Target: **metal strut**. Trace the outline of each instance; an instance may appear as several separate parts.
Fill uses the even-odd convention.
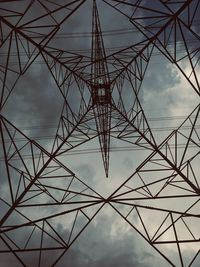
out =
[[[91,57],[92,61],[91,68],[91,89],[93,109],[96,125],[97,130],[99,135],[99,140],[102,156],[106,177],[108,177],[109,167],[110,138],[111,114],[111,86],[109,77],[105,51],[103,39],[101,29],[99,15],[96,3],[96,1],[94,0],[93,3],[92,31],[92,42]]]

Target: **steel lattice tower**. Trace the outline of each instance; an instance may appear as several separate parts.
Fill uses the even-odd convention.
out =
[[[186,0],[182,1],[168,0],[135,0],[131,1],[109,0],[78,0],[74,1],[60,0],[23,0],[21,1],[0,1],[0,61],[1,113],[0,121],[1,151],[0,158],[1,192],[0,197],[1,217],[0,254],[13,258],[17,266],[30,266],[26,259],[34,253],[35,262],[33,266],[44,266],[45,258],[51,255],[51,266],[57,266],[73,244],[101,210],[108,205],[141,237],[165,259],[169,266],[198,266],[200,262],[200,197],[199,161],[200,157],[200,106],[199,102],[200,90],[199,78],[200,72],[200,32],[199,28],[200,0]],[[157,136],[143,106],[143,83],[148,72],[148,66],[156,53],[161,54],[184,78],[192,94],[196,94],[197,104],[181,123],[174,129],[170,130],[166,136]],[[26,76],[31,67],[35,66],[39,63],[45,66],[62,102],[62,111],[57,117],[57,127],[52,141],[40,142],[38,137],[32,137],[9,116],[10,107],[15,105],[15,91],[18,85]],[[121,175],[122,182],[107,198],[90,184],[90,177],[80,178],[68,164],[68,154],[74,151],[78,154],[80,146],[85,148],[95,140],[98,145],[105,176],[106,183],[111,183],[115,178],[110,169],[112,146],[115,141],[125,143],[134,151],[134,157],[138,158],[137,149],[146,153],[128,178]],[[66,29],[70,32],[71,23],[81,19],[80,14],[88,15],[86,36],[88,33],[87,54],[81,48],[81,41],[79,50],[70,47],[70,41],[65,34]],[[116,49],[109,49],[108,35],[114,34],[116,29],[109,32],[105,20],[107,10],[129,25],[129,41],[122,44],[113,38]],[[184,255],[189,246],[192,252],[189,261]],[[64,237],[59,228],[61,221],[67,231]],[[64,39],[63,44],[58,38]]]

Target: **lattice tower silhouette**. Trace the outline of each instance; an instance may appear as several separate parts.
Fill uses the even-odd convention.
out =
[[[0,58],[1,113],[0,117],[1,149],[0,159],[1,189],[1,218],[0,251],[3,258],[12,258],[16,266],[45,266],[49,256],[48,266],[63,266],[61,262],[74,242],[78,242],[82,233],[107,206],[111,207],[119,216],[117,220],[121,220],[151,247],[164,259],[169,266],[198,266],[200,262],[200,231],[199,227],[200,215],[199,159],[200,155],[200,107],[199,103],[200,89],[199,81],[200,37],[199,23],[200,9],[200,0],[177,1],[173,0],[135,0],[131,1],[109,0],[79,0],[75,1],[59,0],[0,1]],[[195,96],[196,102],[183,120],[174,127],[162,128],[162,124],[157,128],[145,108],[145,97],[148,91],[143,88],[143,83],[150,84],[149,75],[151,61],[158,55],[163,58],[168,66],[176,69],[190,91]],[[20,121],[19,108],[16,103],[21,89],[26,95],[40,94],[46,82],[50,78],[53,89],[47,88],[48,96],[54,92],[55,96],[51,106],[45,107],[49,117],[44,127],[48,131],[50,118],[56,116],[57,126],[52,128],[51,136],[42,135],[41,125],[33,127],[32,122]],[[96,168],[103,168],[99,179],[106,185],[102,193],[90,177],[83,177],[75,172],[83,153],[85,157],[94,151],[97,155],[99,164]],[[122,168],[121,173],[111,156],[123,157],[129,150],[133,153],[129,156],[136,164],[129,172],[128,179]],[[36,70],[42,65],[45,69],[44,80]],[[53,106],[62,103],[61,112],[54,113]],[[37,98],[45,104],[47,95],[43,94]],[[28,90],[25,86],[38,86],[42,88]],[[162,121],[169,121],[168,110]],[[120,176],[120,184],[115,185],[116,176]],[[81,31],[76,31],[78,23]],[[165,101],[157,97],[157,102]],[[31,113],[31,118],[39,119]],[[43,80],[37,83],[38,76]],[[111,194],[106,186],[111,187]],[[35,78],[30,79],[31,72]],[[36,129],[38,134],[33,136]],[[186,255],[189,249],[190,256]],[[42,118],[43,113],[39,111]]]

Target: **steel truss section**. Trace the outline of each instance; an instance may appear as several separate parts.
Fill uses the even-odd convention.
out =
[[[57,266],[70,248],[97,215],[108,204],[127,224],[132,229],[163,257],[170,266],[197,266],[200,262],[199,216],[200,186],[199,176],[200,142],[200,106],[199,102],[180,125],[159,140],[144,109],[142,97],[143,91],[142,84],[148,72],[148,66],[154,54],[159,53],[178,69],[199,100],[200,84],[199,80],[200,38],[198,23],[200,12],[200,0],[173,1],[175,0],[135,1],[106,0],[100,1],[78,0],[74,1],[22,0],[15,5],[13,1],[0,1],[0,87],[0,140],[0,171],[2,187],[0,201],[1,205],[0,236],[0,253],[13,258],[17,266],[29,266],[27,259],[34,256],[34,266],[44,266],[46,256],[51,255],[49,266]],[[57,125],[52,141],[40,142],[40,137],[33,138],[9,116],[10,101],[14,96],[15,89],[34,64],[44,64],[56,88],[62,103],[61,113],[57,115]],[[78,148],[90,146],[97,139],[107,182],[114,178],[110,169],[112,142],[124,142],[131,149],[145,150],[146,154],[128,178],[122,177],[121,185],[106,197],[91,185],[90,176],[85,179],[79,177],[68,163],[68,155],[74,151],[78,154]],[[117,40],[116,49],[108,49],[107,35],[114,35],[116,30],[105,31],[106,25],[100,13],[108,9],[117,17],[130,25],[129,42],[121,45],[122,40]],[[89,44],[86,52],[80,49],[70,49],[70,34],[65,34],[65,29],[80,17],[81,10],[87,10],[89,17],[87,24],[88,33],[79,34],[79,38],[88,35]],[[186,258],[185,251],[191,247],[190,257]],[[66,43],[59,42],[59,38],[63,38]]]

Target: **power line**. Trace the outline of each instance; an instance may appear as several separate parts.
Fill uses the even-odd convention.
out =
[[[147,117],[147,120],[150,121],[155,121],[159,122],[166,121],[171,120],[169,121],[176,120],[183,120],[187,119],[187,116],[180,115],[178,116],[165,116],[151,117]],[[43,126],[39,125],[27,126],[22,126],[18,125],[18,127],[22,130],[33,130],[44,129],[57,128],[57,125],[53,124],[49,124],[45,125],[41,125]],[[194,118],[194,116],[191,116],[191,118]]]
[[[176,127],[152,127],[151,129],[153,133],[158,132],[166,132],[176,130]],[[37,141],[46,140],[54,140],[56,136],[54,135],[46,135],[42,136],[43,135],[39,136],[32,136],[28,138],[33,139]],[[15,142],[20,142],[28,140],[25,138],[14,138]],[[184,131],[186,130],[190,130],[192,128],[189,126],[184,126],[180,129]],[[74,134],[73,137],[80,137],[83,135],[79,134]],[[200,125],[196,125],[195,128],[196,129],[200,129]],[[114,131],[110,133],[120,133],[120,130],[116,131]],[[9,143],[10,141],[7,139],[4,140],[5,143]],[[88,136],[94,136],[94,134],[88,134]],[[49,128],[44,127],[39,129],[47,129]],[[52,127],[50,128],[54,128],[56,127]],[[36,129],[38,129],[37,127]],[[33,128],[32,129],[33,131]],[[126,131],[125,132],[126,134]]]
[[[133,145],[132,147],[130,146],[111,147],[110,148],[110,152],[124,152],[139,151],[146,150],[148,147],[148,146],[143,147],[137,146],[137,147]],[[101,150],[98,148],[95,148],[91,149],[84,149],[74,150],[76,151],[70,150],[69,154],[67,151],[67,156],[82,155],[94,154],[101,153]],[[181,149],[183,149],[186,147],[187,143],[180,143],[182,144],[177,144],[175,145],[171,144],[169,148],[173,150],[177,148]],[[188,148],[192,149],[193,148],[197,148],[197,144],[199,148],[200,147],[200,143],[195,144],[189,143]],[[32,159],[32,154],[31,156],[27,154],[21,154],[19,155],[23,157],[23,159]],[[20,160],[20,157],[16,154],[11,160]],[[41,154],[34,154],[34,158],[40,158],[41,156]],[[66,155],[64,152],[63,154],[59,155],[59,157],[65,157]],[[0,162],[5,160],[5,158],[4,157],[0,157]],[[164,146],[163,148],[159,148],[162,150],[166,149],[165,148]],[[47,155],[42,155],[45,157],[47,157]],[[151,148],[149,145],[149,150]]]
[[[62,39],[71,38],[69,39],[78,38],[85,38],[92,37],[92,31],[83,31],[81,32],[68,32],[58,33],[53,37],[54,41],[56,39]],[[137,29],[132,28],[134,27],[131,27],[127,28],[121,28],[109,30],[102,30],[101,32],[102,36],[114,36],[127,34],[134,33],[139,33],[141,32]],[[33,34],[28,36],[33,39],[43,38],[45,34],[37,34],[39,33],[32,31],[28,31]],[[200,24],[200,20],[196,19],[197,20],[194,20],[192,25],[195,26],[199,26]],[[158,29],[162,26],[159,25],[156,25],[156,27],[147,27],[150,29]],[[144,27],[143,31],[148,33],[148,32]],[[15,39],[15,35],[11,38]],[[165,28],[170,28],[170,26],[169,26]],[[24,37],[20,38],[23,39],[23,38]]]

